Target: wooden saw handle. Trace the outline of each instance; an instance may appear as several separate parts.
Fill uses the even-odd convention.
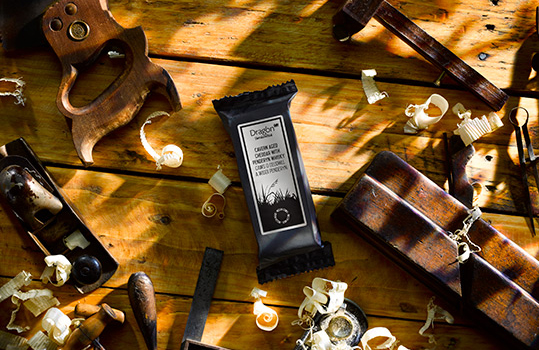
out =
[[[363,28],[372,16],[394,34],[420,54],[431,63],[443,70],[452,78],[464,86],[495,111],[500,110],[508,100],[508,95],[489,81],[459,58],[452,52],[423,30],[385,0],[347,0],[343,6],[333,18],[334,28],[334,34],[338,40],[344,41]]]
[[[101,306],[90,304],[80,303],[75,306],[74,314],[78,316],[86,317],[90,317],[97,313],[101,310]],[[113,319],[118,322],[123,323],[125,320],[125,313],[122,311],[117,309],[111,308],[111,310],[113,315]]]
[[[63,75],[57,99],[57,105],[61,113],[72,120],[73,141],[78,154],[84,164],[88,165],[93,163],[92,150],[95,144],[104,136],[119,127],[128,123],[139,110],[150,92],[156,90],[167,97],[174,111],[178,111],[181,107],[179,96],[173,81],[166,70],[150,61],[148,56],[147,39],[141,27],[125,29],[116,22],[108,8],[107,0],[84,1],[80,0],[60,0],[47,10],[43,18],[43,30],[46,38],[60,60],[63,68]],[[94,61],[105,47],[111,42],[121,47],[125,56],[125,68],[121,75],[91,103],[82,107],[75,107],[70,103],[69,95],[78,75],[78,67],[87,65]]]

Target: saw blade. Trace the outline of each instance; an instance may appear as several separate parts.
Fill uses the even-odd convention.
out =
[[[0,0],[0,39],[5,50],[8,51],[19,49],[46,45],[46,41],[41,26],[41,19],[43,14],[50,5],[56,2],[56,0]]]

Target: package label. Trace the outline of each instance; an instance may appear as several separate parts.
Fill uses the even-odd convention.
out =
[[[304,208],[299,191],[296,175],[296,170],[293,166],[287,134],[282,115],[268,118],[238,125],[238,128],[253,195],[257,202],[255,207],[261,232],[264,235],[307,225],[304,212]]]

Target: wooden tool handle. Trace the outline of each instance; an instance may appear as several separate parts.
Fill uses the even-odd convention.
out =
[[[489,106],[496,111],[500,110],[508,99],[508,95],[490,82],[414,23],[385,0],[348,0],[341,9],[333,18],[334,26],[333,30],[335,38],[341,41],[347,40],[355,33],[363,29],[372,16],[383,25],[434,65],[442,69],[456,81],[463,85]]]
[[[79,350],[83,349],[92,343],[102,332],[107,324],[111,321],[115,320],[116,315],[111,307],[106,304],[102,304],[99,308],[98,312],[94,314],[83,322],[80,327],[76,328],[71,334],[62,348],[62,350]]]
[[[141,108],[148,94],[153,91],[164,94],[168,99],[174,112],[181,108],[178,92],[171,77],[164,69],[151,62],[148,56],[147,39],[141,27],[125,29],[116,22],[108,8],[108,1],[58,0],[44,13],[42,27],[46,38],[60,60],[63,70],[63,76],[57,98],[57,105],[61,113],[72,120],[73,141],[78,154],[85,165],[93,163],[92,152],[93,146],[104,136],[119,127],[128,123]],[[70,102],[70,92],[77,79],[79,67],[92,64],[99,55],[111,42],[120,47],[125,55],[125,70],[100,95],[87,105],[79,107],[73,106]]]
[[[86,317],[90,317],[95,314],[98,313],[101,308],[100,306],[96,305],[80,303],[75,306],[74,313],[79,316]],[[117,309],[111,308],[111,310],[114,314],[113,319],[118,322],[123,323],[125,319],[125,313],[122,311]]]
[[[455,80],[465,86],[479,98],[496,111],[500,110],[508,99],[508,95],[498,88],[476,71],[469,66],[452,52],[433,38],[399,11],[386,1],[382,1],[374,16],[380,23],[413,48],[432,64],[444,70]]]
[[[153,350],[157,349],[157,326],[156,305],[154,288],[150,277],[143,272],[138,272],[131,275],[128,282],[128,292],[130,303],[139,327],[142,333],[148,349]]]

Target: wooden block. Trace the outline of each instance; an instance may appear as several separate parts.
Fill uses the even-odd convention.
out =
[[[365,173],[337,207],[333,215],[345,218],[358,228],[357,232],[387,254],[410,273],[453,303],[461,303],[471,315],[501,331],[520,348],[539,349],[539,304],[537,300],[539,279],[539,263],[483,220],[476,221],[469,232],[471,239],[482,247],[482,252],[472,256],[466,264],[460,266],[456,259],[457,245],[447,234],[462,227],[462,222],[468,214],[467,208],[391,152],[380,152]]]

